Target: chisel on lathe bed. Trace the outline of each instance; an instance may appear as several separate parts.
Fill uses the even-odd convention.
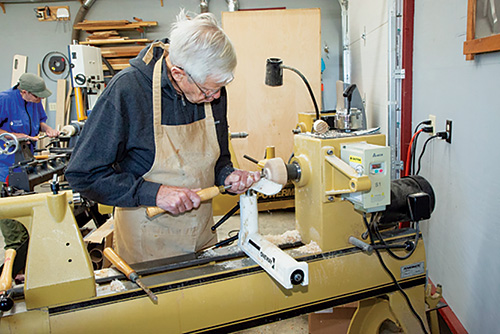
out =
[[[221,193],[225,193],[227,189],[231,189],[231,185],[226,185],[228,186],[214,186],[200,190],[196,192],[201,199],[201,202],[209,200],[215,197]],[[158,207],[149,207],[146,209],[146,213],[149,218],[151,218],[159,214],[165,213],[166,211]]]
[[[7,249],[5,252],[5,258],[2,272],[0,278],[0,313],[10,311],[14,305],[14,301],[11,297],[12,293],[7,291],[12,288],[12,274],[16,252],[14,249]]]
[[[144,290],[150,299],[156,304],[158,303],[158,297],[152,293],[150,289],[145,286],[139,278],[139,275],[111,248],[107,246],[103,252],[106,258],[122,272],[126,275],[126,277],[139,286],[143,290]]]

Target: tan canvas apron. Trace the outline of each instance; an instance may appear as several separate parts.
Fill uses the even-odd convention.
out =
[[[210,103],[205,103],[205,119],[190,124],[170,126],[161,124],[161,66],[169,46],[157,41],[151,46],[143,60],[147,63],[151,60],[154,46],[166,49],[164,54],[155,65],[153,77],[153,99],[155,154],[155,160],[150,170],[143,176],[145,180],[175,186],[190,188],[205,188],[214,185],[214,167],[220,153],[212,111]],[[115,212],[115,246],[118,253],[129,263],[141,262],[195,252],[216,242],[216,235],[209,230],[213,222],[211,201],[201,203],[200,208],[178,215],[164,214],[152,219],[147,219],[144,207],[134,208],[117,208]]]

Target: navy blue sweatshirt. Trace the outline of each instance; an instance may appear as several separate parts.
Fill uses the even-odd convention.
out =
[[[121,207],[156,206],[156,197],[160,184],[146,181],[141,177],[153,166],[155,151],[153,123],[152,88],[153,69],[163,50],[156,47],[153,60],[147,65],[141,60],[148,48],[144,48],[138,56],[130,61],[131,67],[124,69],[114,76],[97,101],[84,127],[81,135],[75,147],[65,174],[73,190],[81,193],[84,197],[103,204]],[[164,59],[161,82],[162,90],[162,124],[177,125],[188,124],[205,118],[204,104],[193,104],[177,94],[168,77]],[[231,162],[228,147],[228,134],[226,90],[222,89],[220,98],[211,103],[216,126],[216,130],[221,153],[215,167],[215,184],[222,185],[225,179],[234,169]]]

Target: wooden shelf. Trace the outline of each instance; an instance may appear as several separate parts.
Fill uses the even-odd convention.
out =
[[[159,25],[156,21],[143,21],[134,17],[137,22],[131,22],[127,20],[91,21],[85,20],[82,22],[74,25],[74,29],[83,30],[90,34],[85,41],[78,42],[80,44],[100,47],[102,55],[115,71],[122,70],[130,66],[129,61],[133,58],[137,56],[147,43],[151,43],[153,41],[146,38],[131,39],[131,38],[122,36],[116,31],[121,30],[135,30],[141,32],[141,37],[145,37],[144,32],[145,28]],[[108,67],[103,62],[103,71],[109,71]]]
[[[121,38],[119,39],[107,39],[99,40],[85,41],[79,42],[80,44],[85,45],[97,45],[116,44],[122,44],[141,43],[145,44],[147,43],[151,43],[152,41],[148,39],[129,39]]]
[[[141,31],[143,28],[157,26],[159,22],[153,21],[145,21],[131,22],[127,20],[109,21],[92,21],[84,20],[83,22],[75,24],[73,27],[75,29],[93,32],[91,31],[112,30],[137,30]]]

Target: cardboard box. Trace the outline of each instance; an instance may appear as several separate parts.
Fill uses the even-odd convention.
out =
[[[89,253],[95,269],[107,268],[111,266],[111,263],[103,256],[102,251],[107,247],[113,247],[113,242],[114,220],[111,218],[97,229],[93,231],[84,237],[84,241],[87,246]]]
[[[309,314],[309,334],[340,334],[347,333],[351,320],[357,308],[357,303],[353,303]]]

